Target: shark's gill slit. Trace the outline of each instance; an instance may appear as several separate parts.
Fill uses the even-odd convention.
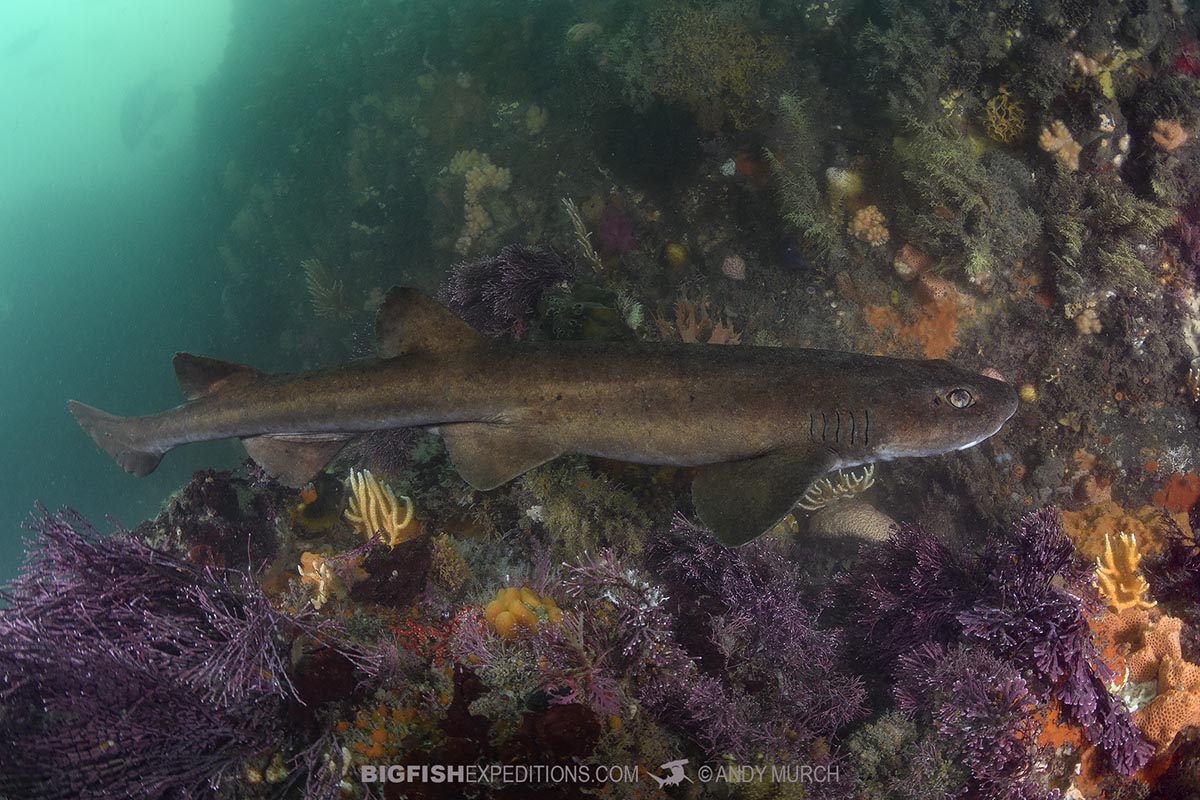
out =
[[[815,419],[814,414],[810,412],[810,441],[815,441]]]
[[[850,416],[851,427],[850,436],[850,444],[855,444],[857,428],[855,413],[850,409],[848,412]]]
[[[835,442],[840,443],[840,435],[841,419],[840,410],[835,409],[836,420],[835,437]]]
[[[870,443],[869,439],[870,429],[870,420],[869,409],[864,409],[865,423],[863,444],[868,447]]]
[[[827,418],[826,414],[823,410],[821,413],[822,419],[822,430],[821,435],[822,443],[826,441],[827,422]]]

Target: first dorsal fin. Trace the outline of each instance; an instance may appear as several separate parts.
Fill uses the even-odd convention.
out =
[[[378,311],[376,322],[377,355],[381,358],[391,358],[413,352],[450,352],[466,350],[476,346],[483,340],[477,332],[443,306],[415,289],[396,286],[389,290]]]
[[[237,363],[184,353],[176,353],[173,359],[173,366],[180,386],[186,398],[190,400],[215,394],[233,387],[247,385],[262,377],[263,373],[251,367]]]

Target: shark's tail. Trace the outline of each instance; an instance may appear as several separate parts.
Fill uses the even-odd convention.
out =
[[[147,475],[157,467],[163,455],[163,451],[149,449],[138,434],[139,424],[137,419],[119,417],[79,402],[69,400],[68,409],[83,430],[127,472],[139,477]]]

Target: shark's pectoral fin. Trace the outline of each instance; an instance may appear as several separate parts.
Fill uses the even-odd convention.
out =
[[[273,434],[243,438],[243,442],[249,455],[270,474],[286,485],[298,488],[310,480],[335,456],[352,437],[341,434]]]
[[[391,287],[377,313],[375,331],[378,357],[387,359],[413,352],[458,352],[478,346],[484,341],[480,334],[436,301],[411,288]]]
[[[700,468],[692,484],[693,500],[699,519],[712,531],[716,539],[726,546],[741,546],[769,530],[784,517],[814,480],[833,466],[830,455],[779,451],[740,461],[715,464]]]
[[[476,489],[487,490],[497,487],[562,454],[561,446],[531,428],[497,423],[459,423],[442,425],[439,429],[455,467],[466,482]]]

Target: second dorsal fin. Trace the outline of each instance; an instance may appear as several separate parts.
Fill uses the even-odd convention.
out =
[[[378,357],[391,358],[413,352],[452,352],[475,348],[482,340],[481,335],[436,301],[411,288],[393,287],[388,292],[378,311],[375,330]]]
[[[186,398],[190,400],[219,393],[224,390],[249,384],[261,378],[263,373],[251,367],[237,363],[184,353],[176,353],[173,360],[173,365],[178,382]]]

